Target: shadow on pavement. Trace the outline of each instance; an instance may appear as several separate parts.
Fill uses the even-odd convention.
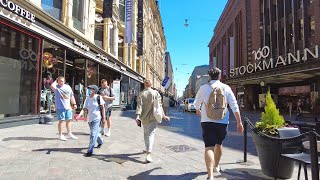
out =
[[[247,169],[241,168],[237,169],[230,169],[222,170],[224,171],[220,173],[222,174],[214,177],[217,178],[225,178],[229,180],[268,180],[273,179],[271,178],[264,177],[258,176],[262,174],[262,171],[259,169],[251,169],[245,168]]]
[[[57,138],[53,138],[37,137],[7,137],[9,138],[5,138],[1,141],[9,141],[16,140],[31,141],[37,141],[52,140],[57,140]]]
[[[125,154],[115,154],[105,155],[97,154],[93,154],[93,156],[87,158],[94,158],[108,162],[114,162],[120,164],[122,164],[129,161],[142,164],[146,164],[147,163],[139,160],[137,159],[140,157],[133,157],[135,156],[143,154],[143,152],[139,153]],[[85,155],[84,154],[86,153],[82,151],[88,149],[86,148],[44,148],[42,149],[36,149],[31,151],[38,152],[46,152],[46,154],[50,154],[53,152],[63,152],[81,154]]]
[[[131,180],[188,180],[197,178],[199,176],[207,174],[205,173],[207,172],[195,173],[189,173],[178,175],[152,175],[151,173],[156,170],[161,169],[163,168],[158,167],[147,171],[139,173],[139,174],[132,176],[130,176],[126,179]]]

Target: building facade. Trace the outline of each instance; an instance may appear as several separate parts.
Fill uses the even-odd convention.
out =
[[[307,112],[312,112],[320,89],[320,73],[319,50],[320,36],[318,34],[320,27],[320,15],[316,8],[320,5],[320,0],[286,0],[282,1],[272,0],[229,0],[224,10],[214,31],[214,35],[209,43],[210,55],[210,66],[217,66],[223,70],[222,80],[231,86],[241,104],[245,104],[245,109],[251,109],[254,107],[260,107],[264,104],[265,98],[265,94],[269,88],[280,110],[286,111],[288,102],[292,101],[294,111],[299,100],[303,103],[303,110]]]
[[[174,79],[174,75],[172,65],[170,54],[171,53],[167,52],[165,54],[165,77],[169,77],[170,82],[170,86],[169,87],[166,91],[168,92],[169,96],[170,96],[174,97],[175,95]]]
[[[203,75],[208,74],[209,69],[209,65],[202,65],[200,66],[196,66],[193,71],[189,79],[188,88],[189,88],[188,91],[188,98],[190,98],[195,97],[197,92],[196,89],[196,84],[197,76],[199,76]]]
[[[210,78],[208,74],[204,75],[197,76],[195,86],[195,93],[197,93],[201,86],[208,83]]]
[[[85,87],[90,84],[99,84],[100,79],[107,79],[116,92],[115,106],[132,103],[134,96],[138,94],[141,89],[143,81],[147,76],[147,65],[145,55],[137,56],[137,18],[138,5],[136,0],[132,5],[132,32],[125,34],[125,4],[123,0],[106,1],[100,0],[93,1],[87,0],[35,0],[31,1],[5,0],[0,3],[0,32],[1,40],[0,47],[1,72],[2,78],[0,82],[9,86],[2,90],[0,112],[0,121],[23,118],[37,119],[41,113],[48,113],[49,108],[54,111],[53,103],[54,97],[49,85],[59,76],[64,76],[67,83],[72,87],[79,108],[81,108],[86,96]],[[150,4],[144,4],[143,9],[147,13]],[[133,42],[127,43],[127,37],[131,37]],[[149,49],[144,47],[144,53]],[[158,60],[164,62],[164,58]]]
[[[151,0],[149,1],[145,0],[144,2],[145,6],[144,11],[145,15],[144,22],[144,51],[143,58],[146,63],[146,78],[152,80],[154,88],[164,92],[164,88],[161,85],[165,75],[165,61],[166,43],[166,39],[164,33],[164,28],[162,22],[161,16],[157,0]]]

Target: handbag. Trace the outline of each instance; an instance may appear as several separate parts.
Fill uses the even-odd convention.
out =
[[[155,91],[153,102],[153,114],[156,120],[160,123],[162,122],[163,115],[163,111],[162,106],[160,101],[159,103],[158,97],[158,93],[159,92]]]

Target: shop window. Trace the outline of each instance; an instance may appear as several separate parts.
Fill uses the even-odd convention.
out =
[[[42,72],[42,82],[40,100],[41,104],[40,109],[40,113],[48,113],[51,109],[51,112],[55,112],[54,101],[54,93],[52,92],[50,87],[53,82],[60,76],[64,76],[64,62],[65,52],[64,48],[61,47],[57,45],[47,41],[44,41],[43,46],[43,54],[42,65],[43,63]]]
[[[123,22],[125,22],[125,0],[119,0],[119,8],[120,20]]]
[[[118,40],[119,38],[118,43],[118,60],[122,62],[124,62],[123,59],[123,54],[124,42],[123,38],[124,39],[121,35],[120,37],[119,35]]]
[[[84,4],[84,0],[73,0],[73,7],[72,14],[73,24],[74,28],[75,28],[82,32],[84,31],[84,11],[85,13]]]
[[[98,23],[95,26],[95,30],[94,39],[95,45],[96,45],[101,48],[103,47],[103,31],[104,26],[102,25],[103,21],[102,15],[100,13],[96,13],[95,18],[95,23]]]
[[[287,0],[287,4],[286,9],[287,9],[289,14],[292,12],[292,0]]]
[[[28,34],[19,30],[13,26],[4,24],[0,20],[0,83],[4,86],[0,90],[0,118],[15,116],[38,114],[38,105],[37,101],[39,96],[38,91],[38,76],[40,56],[40,49],[41,39],[29,33]]]
[[[95,62],[88,60],[86,71],[87,80],[87,84],[89,85],[93,84],[95,85],[99,85],[98,80],[98,64]]]
[[[84,102],[85,97],[85,90],[84,85],[85,87],[85,83],[86,73],[85,75],[86,60],[83,56],[73,51],[68,50],[66,53],[65,68],[66,66],[65,73],[66,84],[71,85],[69,86],[73,89],[74,95],[74,96],[78,105],[78,110],[80,110],[81,109]],[[89,78],[88,75],[87,78]]]
[[[315,29],[316,31],[315,26],[315,20],[314,16],[310,16],[312,17],[309,17],[309,35],[310,37],[314,37],[315,35]]]
[[[42,9],[51,16],[58,20],[61,20],[62,10],[62,0],[42,0],[41,3]]]

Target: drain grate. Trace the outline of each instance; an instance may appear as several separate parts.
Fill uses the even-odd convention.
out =
[[[174,145],[172,146],[168,146],[166,147],[172,151],[177,152],[184,152],[195,151],[198,149],[189,146],[187,145]]]

